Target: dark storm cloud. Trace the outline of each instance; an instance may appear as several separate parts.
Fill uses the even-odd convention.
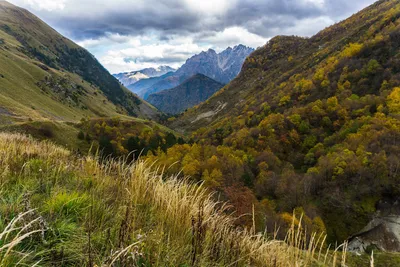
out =
[[[351,1],[345,0],[306,1],[292,0],[280,0],[252,1],[246,0],[240,2],[236,9],[230,11],[224,21],[226,27],[233,24],[242,26],[251,32],[264,37],[271,37],[277,34],[288,34],[287,29],[291,28],[295,28],[298,23],[304,20],[310,20],[325,17],[330,20],[336,22],[373,3],[376,0],[355,0]],[[321,29],[321,25],[311,25],[308,26],[314,30],[314,33]],[[301,35],[305,33],[301,32],[292,32],[289,34],[296,34]]]
[[[355,12],[359,9],[373,2],[373,0],[354,0],[350,2],[346,0],[248,0],[231,1],[223,12],[215,12],[221,2],[217,1],[209,7],[209,12],[200,12],[192,8],[183,0],[149,0],[145,1],[139,0],[134,1],[122,0],[112,1],[112,5],[103,1],[85,0],[59,0],[65,3],[64,9],[48,11],[43,9],[35,12],[51,24],[69,34],[73,38],[79,40],[92,38],[96,39],[108,33],[118,33],[124,35],[139,35],[151,30],[161,31],[166,39],[168,35],[175,34],[184,35],[189,33],[216,32],[221,31],[227,27],[240,26],[247,29],[251,32],[267,38],[276,33],[294,27],[299,21],[324,16],[329,17],[333,22]],[[319,25],[309,25],[317,30]],[[23,0],[13,0],[17,2]]]
[[[8,0],[28,9],[62,33],[93,53],[107,69],[114,73],[164,65],[170,65],[177,68],[188,58],[210,48],[221,51],[227,47],[242,44],[256,48],[263,45],[271,38],[277,35],[289,35],[310,36],[322,29],[358,11],[374,2],[373,0],[188,0]]]
[[[174,32],[180,32],[186,29],[191,30],[195,30],[195,25],[198,21],[192,17],[187,16],[183,9],[179,7],[172,9],[165,9],[159,10],[155,9],[137,10],[134,8],[121,8],[121,10],[106,11],[101,14],[90,16],[75,15],[73,12],[62,12],[58,15],[53,12],[49,12],[43,11],[43,17],[56,27],[67,30],[75,39],[80,39],[97,38],[105,35],[105,33],[118,33],[124,35],[138,35],[143,34],[149,30],[154,30]]]

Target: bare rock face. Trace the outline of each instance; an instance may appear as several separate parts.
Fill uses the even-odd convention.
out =
[[[244,61],[255,49],[242,45],[238,45],[233,48],[229,47],[225,50],[219,53],[211,49],[194,56],[187,60],[185,64],[181,68],[177,70],[176,74],[185,78],[186,79],[198,73],[209,77],[221,83],[226,84],[235,78],[240,73]]]
[[[374,248],[378,249],[382,251],[391,252],[400,252],[400,216],[396,215],[390,215],[390,216],[378,218],[373,219],[361,232],[357,234],[350,238],[349,243],[348,250],[351,252],[361,253],[365,252],[370,248]]]
[[[382,201],[378,204],[376,217],[372,219],[364,229],[358,233],[349,238],[349,244],[348,249],[350,252],[363,253],[370,249],[377,249],[388,252],[400,252],[400,203],[397,199],[394,203],[390,203],[390,201]]]

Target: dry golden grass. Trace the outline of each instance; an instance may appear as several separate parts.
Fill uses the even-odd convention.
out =
[[[20,135],[0,133],[0,142],[0,182],[6,192],[11,192],[10,180],[17,175],[16,181],[27,186],[35,182],[38,188],[42,188],[49,199],[42,202],[38,201],[36,214],[51,224],[50,220],[72,221],[82,225],[82,233],[79,237],[77,231],[71,234],[71,243],[64,241],[63,258],[68,251],[71,263],[66,266],[150,266],[337,266],[345,263],[345,254],[325,248],[325,237],[313,235],[311,239],[306,239],[304,231],[294,221],[285,241],[267,238],[264,234],[254,234],[252,230],[239,229],[234,226],[234,217],[226,214],[225,204],[216,202],[210,194],[199,185],[174,177],[164,178],[150,163],[140,160],[132,164],[125,164],[123,160],[112,160],[102,163],[94,156],[79,158],[72,156],[69,151],[46,142],[38,142],[28,137]],[[26,242],[25,238],[45,230],[31,228],[37,221],[33,220],[25,225],[6,248],[17,253],[22,248],[24,253],[30,253],[35,256],[28,259],[30,264],[40,261],[44,267],[55,263],[54,257],[47,256],[46,246],[38,246],[42,239],[34,238]],[[48,227],[54,231],[62,232],[62,226],[58,224]],[[11,226],[4,229],[7,234],[22,215],[11,222]],[[39,168],[35,168],[33,162],[43,160]],[[13,245],[25,241],[25,246],[21,247]],[[44,177],[51,177],[47,183]],[[21,257],[21,262],[29,257]],[[60,241],[55,237],[54,243]]]
[[[16,217],[12,219],[10,223],[6,226],[0,234],[0,266],[8,265],[7,261],[11,257],[14,252],[13,249],[17,246],[23,241],[36,233],[44,231],[40,229],[36,230],[31,230],[33,226],[40,220],[37,218],[28,222],[23,223],[23,221],[29,214],[34,211],[31,210],[24,213],[20,214]],[[23,257],[17,264],[22,262],[22,260],[26,258],[29,254],[29,253],[18,252]],[[19,226],[22,222],[24,226]]]

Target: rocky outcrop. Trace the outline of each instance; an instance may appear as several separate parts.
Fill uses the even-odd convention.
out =
[[[367,226],[358,233],[349,238],[349,243],[348,250],[351,252],[362,253],[372,249],[376,249],[388,252],[400,252],[400,202],[397,200],[393,202],[383,200],[378,203],[377,210],[378,210],[374,218],[369,222]]]
[[[390,216],[378,218],[374,218],[362,231],[350,238],[349,243],[348,250],[351,252],[362,253],[372,248],[378,249],[382,251],[393,252],[400,252],[400,215],[390,215]]]

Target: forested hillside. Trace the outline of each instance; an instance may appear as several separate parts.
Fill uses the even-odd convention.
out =
[[[399,197],[400,160],[400,3],[394,0],[379,1],[368,8],[310,38],[278,36],[248,57],[238,78],[225,87],[206,102],[171,120],[172,128],[190,133],[195,144],[175,146],[157,157],[151,157],[168,166],[174,162],[181,162],[170,169],[176,171],[182,168],[185,175],[190,175],[196,180],[201,180],[230,200],[242,214],[251,213],[252,205],[256,206],[259,230],[273,227],[275,223],[284,224],[293,209],[304,211],[312,227],[327,230],[331,242],[342,241],[365,226],[373,216],[380,202],[395,203]],[[247,223],[252,223],[248,216]]]

